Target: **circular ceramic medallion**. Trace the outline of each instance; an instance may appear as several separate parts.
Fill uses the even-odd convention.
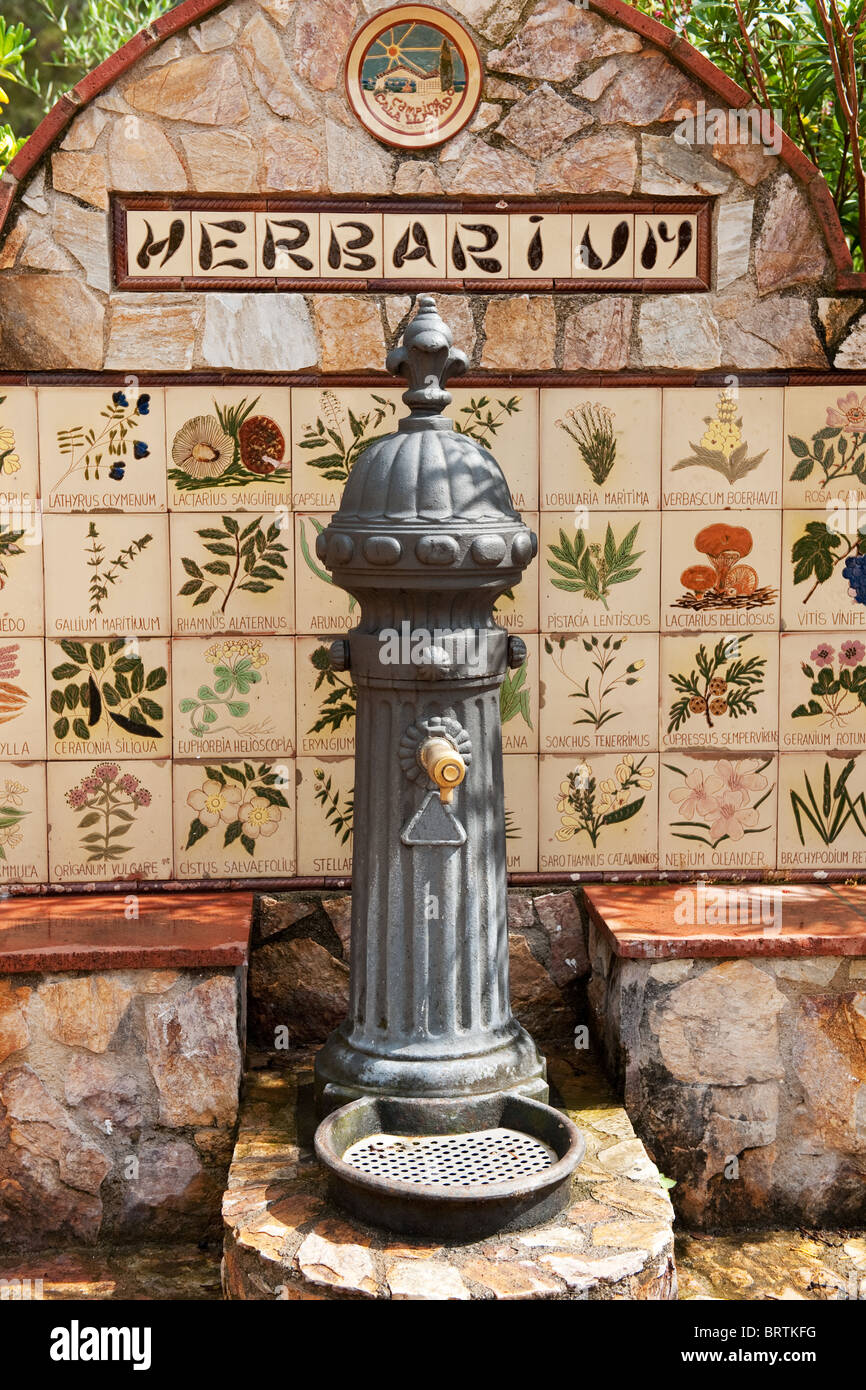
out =
[[[447,13],[428,6],[402,5],[378,14],[361,28],[352,42],[346,64],[346,85],[349,102],[363,126],[381,141],[400,148],[417,149],[439,145],[456,135],[468,123],[478,104],[482,82],[481,59],[472,39],[463,27]]]

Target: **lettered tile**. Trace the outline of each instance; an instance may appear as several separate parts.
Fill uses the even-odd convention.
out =
[[[48,842],[50,882],[67,883],[120,879],[164,879],[171,876],[173,858],[171,768],[169,760],[128,762],[89,760],[77,762],[48,762]]]
[[[661,540],[662,567],[661,630],[685,631],[762,629],[769,631],[778,630],[781,616],[779,603],[781,523],[780,512],[707,510],[696,512],[663,512]]]
[[[607,510],[640,509],[657,512],[660,505],[661,390],[653,388],[639,388],[626,392],[620,389],[600,390],[542,390],[541,395],[541,509],[560,510],[566,507]]]
[[[496,214],[462,215],[449,213],[447,217],[448,278],[479,280],[509,278],[509,220],[507,216]]]
[[[38,885],[48,882],[48,864],[46,770],[44,762],[1,762],[0,765],[0,882]]]
[[[383,219],[384,245],[382,275],[386,278],[402,278],[432,280],[446,278],[446,220],[445,213],[385,213]]]
[[[255,212],[227,211],[191,212],[192,262],[191,275],[213,278],[252,278],[256,273],[256,221]]]
[[[13,514],[3,519],[14,525],[14,503],[33,502],[40,494],[38,456],[36,390],[24,387],[2,386],[0,390],[0,507],[6,509],[13,503]]]
[[[302,212],[286,213],[259,212],[255,214],[256,238],[256,275],[261,276],[275,276],[279,278],[307,278],[320,277],[319,213]]]
[[[624,750],[651,751],[658,748],[657,700],[659,684],[659,638],[655,633],[591,632],[570,636],[545,636],[541,637],[540,678],[540,749],[547,753],[574,753]]]
[[[292,393],[293,442],[292,504],[298,510],[336,510],[346,482],[358,457],[373,440],[393,432],[406,412],[399,387],[330,389],[295,388]]]
[[[351,873],[354,783],[354,758],[318,758],[305,757],[297,759],[297,874],[302,875],[343,875]]]
[[[168,635],[170,624],[168,527],[166,515],[125,515],[103,514],[98,516],[46,515],[43,519],[45,545],[46,634],[59,637],[144,636]]]
[[[246,638],[238,637],[211,641],[193,638],[175,638],[172,642],[174,757],[290,757],[294,755],[295,727],[294,691],[295,687],[294,638],[287,637]]]
[[[527,659],[519,668],[507,670],[500,692],[500,712],[502,724],[502,745],[504,753],[522,753],[537,752],[539,719],[538,709],[539,693],[539,639],[537,635],[524,638],[527,649]]]
[[[496,622],[508,631],[522,636],[539,630],[539,558],[537,557],[524,572],[523,577],[514,587],[504,592],[496,602],[493,611]],[[526,512],[522,514],[524,523],[537,535],[539,528],[539,513]]]
[[[779,756],[771,753],[746,757],[708,752],[696,756],[667,752],[662,754],[659,786],[660,864],[661,870],[762,870],[776,867],[776,811]]]
[[[302,635],[316,634],[326,638],[344,634],[357,622],[360,610],[356,600],[333,583],[329,572],[318,558],[315,551],[316,538],[331,520],[331,513],[295,514],[295,580],[296,632]]]
[[[128,275],[137,278],[170,277],[190,276],[193,272],[191,222],[191,212],[149,209],[126,211]]]
[[[166,507],[164,395],[162,388],[139,390],[108,387],[101,389],[40,388],[38,395],[40,464],[44,511],[49,512],[121,511],[150,513]]]
[[[779,638],[777,633],[733,632],[703,638],[687,634],[661,637],[660,748],[708,748],[771,751],[779,747]]]
[[[663,392],[663,442],[662,465],[663,502],[666,509],[732,508],[753,509],[773,509],[781,506],[782,484],[781,464],[783,390],[742,388],[734,395],[730,389],[670,388]]]
[[[0,519],[0,640],[8,636],[41,635],[44,631],[43,570],[43,517],[38,507],[31,511],[26,506],[12,508],[8,517]]]
[[[779,868],[819,871],[847,869],[859,872],[866,864],[866,758],[838,753],[788,753],[781,761],[779,817]]]
[[[507,754],[503,759],[504,782],[507,868],[509,873],[532,873],[538,870],[538,761],[532,754]]]
[[[841,381],[833,387],[786,387],[784,395],[784,453],[783,457],[784,503],[786,507],[819,507],[847,500],[850,491],[859,494],[866,518],[866,386],[848,386]]]
[[[781,638],[780,723],[780,745],[783,750],[858,750],[866,747],[866,705],[860,691],[866,696],[866,645],[862,632],[783,633]]]
[[[697,218],[688,214],[679,215],[668,213],[660,215],[641,214],[635,214],[634,276],[640,279],[678,279],[695,278],[697,274]]]
[[[540,552],[540,613],[542,629],[548,632],[615,629],[654,631],[659,629],[659,512],[619,512],[608,515],[602,508],[588,513],[556,512],[542,513]]]
[[[550,214],[534,213],[526,215],[513,214],[509,221],[509,276],[513,279],[536,279],[569,278],[571,269],[571,216],[567,214]]]
[[[248,386],[234,387],[171,387],[166,390],[166,432],[168,457],[169,507],[173,510],[216,511],[248,511],[289,507],[291,494],[290,442],[290,394],[288,388]]]
[[[296,874],[295,762],[214,760],[206,765],[200,762],[176,762],[173,767],[175,855],[175,874],[180,879],[287,877]]]
[[[635,219],[633,215],[590,213],[575,213],[572,218],[572,262],[571,273],[573,278],[613,279],[632,278],[634,274],[634,237]]]
[[[383,277],[383,214],[340,212],[328,213],[323,211],[320,215],[320,269],[322,277],[352,280],[363,280]]]
[[[50,759],[117,758],[163,758],[171,755],[171,702],[168,640],[163,638],[127,639],[119,637],[106,642],[49,639],[45,644],[48,706],[48,748]]]
[[[170,516],[172,631],[178,636],[221,632],[292,634],[294,621],[294,575],[293,530],[290,512],[279,510],[256,514],[242,513],[174,513]]]
[[[789,631],[815,631],[849,629],[853,632],[866,628],[866,558],[858,554],[861,538],[855,526],[845,530],[843,518],[828,517],[827,511],[791,510],[783,513],[782,562],[782,627]],[[852,579],[862,584],[859,590],[853,588]]]
[[[616,871],[652,872],[658,865],[658,832],[657,809],[658,754],[624,752],[620,754],[594,754],[590,757],[543,755],[540,760],[539,787],[539,871]]]
[[[457,431],[470,436],[495,456],[507,480],[515,507],[521,511],[537,511],[538,504],[538,392],[532,389],[519,392],[495,388],[486,391],[451,387],[453,402],[447,411]]]
[[[46,754],[44,719],[44,653],[42,639],[35,637],[20,639],[0,639],[0,757],[4,760],[27,760],[44,758]]]
[[[351,672],[334,670],[330,655],[330,639],[320,640],[314,637],[297,637],[296,643],[297,719],[298,755],[345,755],[354,753],[356,693]]]

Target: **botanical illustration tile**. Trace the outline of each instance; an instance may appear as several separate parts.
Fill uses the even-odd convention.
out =
[[[658,748],[659,639],[657,634],[611,632],[541,637],[540,678],[540,747],[542,752],[596,752],[628,749],[644,752]]]
[[[502,726],[502,746],[505,753],[533,753],[538,751],[539,651],[539,639],[537,634],[524,638],[527,649],[527,658],[519,668],[507,670],[500,692],[500,711]]]
[[[447,411],[457,431],[471,437],[494,455],[500,465],[508,483],[515,507],[521,511],[537,511],[538,504],[538,391],[530,389],[516,392],[506,389],[492,388],[488,391],[449,386],[454,401]]]
[[[295,762],[216,760],[212,762],[175,762],[173,768],[175,857],[175,875],[180,879],[291,876],[296,872],[295,822]]]
[[[171,277],[187,276],[193,274],[191,222],[191,213],[184,211],[147,209],[126,211],[127,251],[127,267],[129,275],[136,278]]]
[[[172,633],[183,635],[232,632],[292,634],[294,627],[294,575],[293,530],[290,513],[281,509],[254,514],[244,513],[172,513],[170,518]]]
[[[401,401],[401,389],[388,387],[372,389],[361,388],[331,389],[295,388],[292,393],[292,504],[296,509],[333,511],[337,508],[345,484],[358,457],[373,440],[393,432],[406,410]]]
[[[785,388],[784,450],[783,461],[785,507],[821,506],[833,500],[846,498],[849,492],[866,493],[866,387],[859,385],[848,388],[841,382],[835,386],[817,387],[796,386]]]
[[[301,211],[289,213],[261,212],[255,213],[256,233],[256,275],[292,278],[316,278],[320,277],[319,213]]]
[[[850,520],[846,519],[847,506],[839,512],[791,510],[783,513],[782,560],[782,626],[786,631],[863,630],[866,626],[866,536],[858,531],[855,506]]]
[[[542,629],[548,632],[613,629],[658,631],[660,512],[617,512],[609,515],[602,509],[578,512],[542,512],[539,558],[540,574],[540,614]]]
[[[297,759],[297,874],[302,875],[343,875],[351,872],[354,786],[354,758],[303,758]]]
[[[653,871],[658,863],[657,785],[658,779],[658,754],[624,752],[617,754],[594,754],[587,758],[542,754],[539,765],[539,871],[597,871],[614,870]]]
[[[44,762],[0,762],[0,882],[39,884],[48,882],[48,847],[46,781],[46,767]]]
[[[779,818],[779,868],[821,871],[848,869],[860,871],[866,864],[866,758],[838,753],[790,753],[781,759]]]
[[[664,870],[765,869],[776,866],[776,814],[779,755],[769,753],[744,757],[730,754],[707,753],[693,756],[666,752],[661,757],[659,796],[660,869]]]
[[[631,278],[634,274],[634,242],[635,218],[630,213],[626,215],[586,212],[572,214],[572,277],[577,278],[589,278],[601,280],[613,278]]]
[[[447,219],[448,277],[472,280],[507,279],[509,272],[509,217],[500,214],[466,215],[448,213]]]
[[[383,274],[383,221],[381,213],[352,213],[340,212],[328,213],[323,210],[320,214],[320,269],[322,277],[342,279],[355,279],[380,278]]]
[[[663,393],[662,472],[663,505],[667,509],[735,508],[752,509],[773,509],[782,506],[782,423],[783,393],[781,389],[736,389],[666,388]]]
[[[295,672],[294,639],[289,637],[233,637],[208,641],[194,638],[172,639],[173,743],[175,757],[293,756],[295,736]]]
[[[31,637],[22,639],[0,640],[0,758],[7,760],[41,759],[46,756],[44,707],[45,693],[44,644],[41,638]]]
[[[173,863],[171,767],[169,760],[143,761],[90,760],[74,762],[48,762],[47,768],[50,882],[105,881],[121,877],[148,879],[170,878]]]
[[[735,632],[707,637],[688,634],[661,637],[660,748],[709,748],[774,751],[779,745],[779,638],[777,633]]]
[[[38,393],[39,447],[43,509],[48,512],[119,510],[126,512],[156,512],[166,507],[164,394],[162,388],[135,389],[106,387],[101,389],[40,388]]]
[[[253,211],[191,211],[190,216],[192,247],[192,272],[194,276],[243,279],[254,276],[256,265],[256,217]]]
[[[48,732],[48,754],[51,759],[116,758],[163,758],[171,755],[171,700],[169,670],[169,641],[164,638],[117,638],[104,642],[63,639],[46,641]]]
[[[356,692],[350,671],[337,671],[331,662],[329,638],[323,641],[314,637],[297,637],[296,642],[297,724],[297,739],[298,755],[344,755],[354,753]]]
[[[494,605],[494,620],[507,631],[522,635],[539,631],[539,561],[537,557],[526,570],[521,581],[512,588],[504,592]],[[537,535],[539,528],[539,513],[526,512],[522,514],[524,523]]]
[[[0,517],[0,638],[8,636],[41,635],[45,630],[43,582],[43,517],[38,504],[31,510],[26,503],[13,504],[7,517]]]
[[[5,386],[0,389],[0,507],[6,508],[18,501],[33,502],[40,494],[38,454],[36,390],[23,387]],[[14,522],[14,517],[3,517],[4,521]]]
[[[383,218],[383,274],[385,278],[444,278],[446,274],[446,220],[445,215],[428,212],[386,213]]]
[[[661,539],[661,630],[694,631],[736,629],[778,630],[780,621],[779,605],[781,522],[780,512],[731,512],[711,511],[663,513]]]
[[[169,507],[173,510],[218,511],[248,511],[291,506],[290,425],[290,393],[288,388],[247,386],[171,387],[166,389],[166,427]]]
[[[695,278],[697,274],[697,219],[691,214],[675,215],[668,213],[661,215],[640,214],[635,216],[634,274],[636,278],[669,279]]]
[[[837,749],[866,749],[866,646],[859,632],[836,631],[808,634],[782,633],[780,661],[780,746],[782,750]]]
[[[356,600],[334,584],[329,572],[318,558],[315,551],[316,538],[331,520],[331,513],[307,514],[295,514],[295,627],[298,634],[319,634],[323,637],[345,634],[357,621],[360,611]]]
[[[46,515],[44,519],[46,634],[53,637],[151,636],[168,635],[170,627],[168,524],[167,515],[131,516],[104,514],[98,516]]]
[[[511,279],[532,279],[571,278],[571,215],[565,214],[535,212],[527,215],[513,214],[509,220],[509,274]]]
[[[654,512],[660,507],[661,390],[652,387],[629,390],[555,389],[541,391],[541,508],[555,511],[566,508],[614,510],[641,509]]]
[[[538,871],[538,762],[533,754],[507,754],[503,759],[506,837],[506,860],[509,873],[532,873]]]

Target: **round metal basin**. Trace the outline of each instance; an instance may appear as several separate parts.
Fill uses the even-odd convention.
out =
[[[460,1101],[363,1097],[332,1112],[317,1128],[315,1139],[316,1156],[328,1172],[331,1193],[337,1203],[363,1221],[399,1233],[436,1236],[465,1241],[545,1223],[569,1202],[572,1177],[585,1152],[585,1140],[569,1119],[554,1108],[516,1094],[502,1092],[485,1098]]]

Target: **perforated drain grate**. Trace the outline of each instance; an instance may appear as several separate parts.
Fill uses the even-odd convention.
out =
[[[486,1130],[453,1135],[400,1136],[381,1133],[365,1137],[349,1147],[343,1154],[343,1161],[357,1170],[393,1181],[447,1187],[466,1187],[485,1186],[529,1176],[552,1166],[558,1160],[555,1151],[531,1135],[504,1128]]]

